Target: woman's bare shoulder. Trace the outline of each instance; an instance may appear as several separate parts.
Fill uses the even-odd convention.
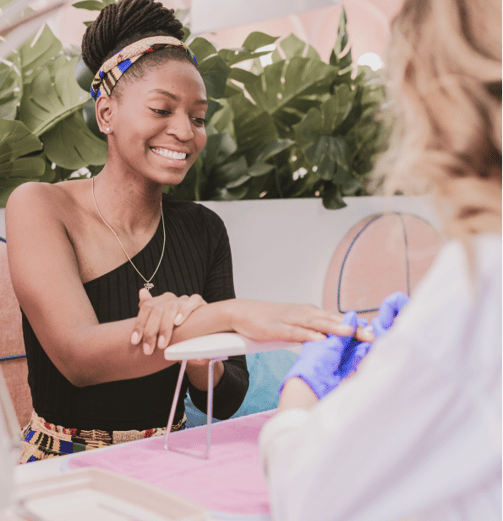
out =
[[[9,197],[6,207],[6,216],[7,236],[11,227],[16,227],[26,224],[43,222],[45,227],[53,223],[63,224],[73,212],[78,211],[79,203],[80,181],[55,183],[27,182],[16,188]]]
[[[8,199],[7,205],[6,209],[28,205],[25,209],[29,210],[32,204],[36,205],[36,209],[40,205],[47,206],[52,210],[56,210],[60,204],[72,197],[72,190],[68,190],[67,185],[72,183],[63,182],[54,184],[42,182],[27,182],[19,186],[13,191]]]

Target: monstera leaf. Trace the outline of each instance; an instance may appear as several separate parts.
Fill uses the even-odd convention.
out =
[[[263,110],[274,117],[279,128],[285,131],[294,124],[298,122],[311,107],[318,106],[321,100],[329,96],[329,86],[335,80],[337,73],[335,68],[320,61],[296,56],[289,60],[282,60],[266,67],[259,80],[246,86],[248,92],[258,106]]]
[[[41,151],[42,147],[40,140],[29,131],[24,124],[18,121],[11,121],[0,119],[0,206],[5,206],[8,197],[14,188],[27,181],[32,180],[38,180],[44,175],[46,168],[46,163],[42,155],[32,155]]]
[[[207,95],[211,98],[219,98],[223,96],[226,86],[227,79],[230,72],[230,68],[225,59],[218,54],[216,49],[210,42],[203,38],[199,37],[193,40],[189,46],[196,57],[200,71],[201,71],[207,92]]]
[[[29,83],[36,76],[37,72],[51,60],[62,53],[62,44],[54,35],[46,24],[42,31],[35,34],[24,43],[19,49],[17,53],[21,63],[21,70],[24,83]]]
[[[107,143],[92,133],[87,126],[80,112],[76,112],[64,119],[41,137],[44,144],[44,151],[50,161],[55,163],[61,167],[70,170],[76,170],[89,165],[104,165],[107,158]]]
[[[261,32],[252,32],[244,41],[241,48],[235,49],[222,49],[217,52],[223,58],[224,58],[229,66],[245,61],[258,58],[265,55],[270,54],[270,51],[257,51],[257,49],[273,44],[279,37],[273,37]]]
[[[318,53],[312,46],[301,40],[293,34],[291,34],[280,42],[280,46],[287,59],[291,59],[297,56],[303,57],[303,56],[320,61],[321,61],[320,55]]]
[[[233,112],[233,125],[235,138],[241,152],[246,155],[250,164],[254,162],[260,150],[263,146],[265,142],[278,138],[278,132],[272,116],[246,98],[244,94],[241,93],[232,97],[228,101]]]
[[[89,97],[77,84],[74,74],[77,58],[69,60],[62,56],[42,70],[35,76],[30,84],[25,85],[20,113],[20,119],[35,135],[40,136],[54,127],[82,107]]]
[[[347,32],[347,18],[345,10],[343,9],[340,17],[336,41],[329,60],[330,64],[338,68],[338,82],[350,82],[353,69],[353,64],[351,47],[348,45],[349,41],[349,36]]]
[[[21,72],[21,63],[18,52],[11,57],[12,62],[6,60],[0,63],[0,119],[15,120],[18,113],[18,108],[23,92],[23,84]]]

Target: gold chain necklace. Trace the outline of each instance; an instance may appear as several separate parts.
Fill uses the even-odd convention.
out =
[[[144,286],[148,291],[155,286],[151,281],[156,274],[161,264],[164,254],[165,250],[166,238],[166,234],[164,218],[162,206],[162,197],[160,205],[161,214],[161,218],[163,229],[163,244],[161,256],[158,264],[154,272],[151,277],[147,280],[138,269],[133,262],[126,251],[120,239],[117,234],[104,218],[99,209],[96,201],[94,187],[94,177],[92,177],[92,195],[95,207],[99,215],[103,222],[110,230],[115,236],[128,260],[136,271],[145,282]]]

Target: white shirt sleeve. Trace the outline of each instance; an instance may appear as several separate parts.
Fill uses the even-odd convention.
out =
[[[263,427],[259,441],[271,494],[273,516],[276,521],[391,521],[397,519],[475,519],[470,515],[442,515],[448,505],[472,494],[501,481],[501,339],[495,347],[494,326],[501,328],[500,318],[487,334],[487,350],[477,360],[484,360],[476,368],[480,375],[469,374],[469,354],[462,350],[466,335],[463,328],[454,331],[445,316],[451,316],[457,325],[468,309],[460,297],[447,311],[441,298],[431,310],[432,320],[419,316],[428,312],[424,307],[429,292],[425,290],[398,326],[376,343],[356,374],[323,399],[310,411],[287,410],[276,415]],[[421,324],[438,332],[443,323],[446,330],[443,334],[434,336],[439,344],[425,347],[414,342],[416,335],[421,341],[430,337],[431,331],[420,332]],[[502,510],[500,505],[478,506],[481,521],[489,521]],[[452,304],[453,294],[446,290],[443,297]],[[501,318],[501,296],[498,314]],[[433,517],[435,509],[441,515]],[[421,517],[421,511],[431,514]],[[430,280],[430,286],[438,283]]]

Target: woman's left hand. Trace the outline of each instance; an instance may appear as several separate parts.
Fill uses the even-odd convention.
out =
[[[183,324],[193,311],[207,304],[200,295],[194,294],[190,296],[184,295],[180,297],[170,294],[165,294],[155,298],[150,293],[147,289],[143,288],[139,292],[139,314],[135,326],[133,336],[137,333],[135,338],[130,341],[136,346],[143,338],[145,354],[152,354],[156,345],[160,348],[165,348],[169,343],[171,336],[172,329]],[[173,304],[169,307],[172,318],[168,320],[169,331],[165,328],[161,330],[162,321],[159,320],[159,315],[164,316],[165,308],[164,301],[161,302],[166,295],[169,303]],[[149,327],[151,316],[154,325]],[[145,345],[148,345],[150,349],[146,352]],[[155,306],[154,302],[159,302]],[[154,336],[154,338],[145,338]]]

